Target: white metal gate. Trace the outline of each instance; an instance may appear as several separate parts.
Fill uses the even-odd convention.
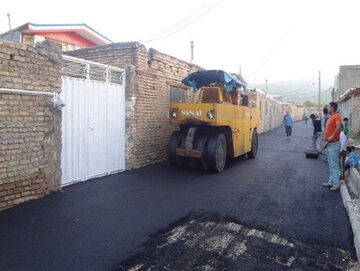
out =
[[[61,98],[65,104],[62,115],[62,157],[61,161],[62,177],[62,186],[96,177],[118,172],[125,169],[125,92],[124,71],[116,68],[88,61],[63,56],[70,62],[79,63],[84,65],[85,79],[66,76],[62,77],[62,87]],[[94,80],[90,79],[91,74],[90,65],[97,65],[105,69],[104,74],[105,81]],[[122,79],[117,83],[111,83],[111,69],[121,72]]]

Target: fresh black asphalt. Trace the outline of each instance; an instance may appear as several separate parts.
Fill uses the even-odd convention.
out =
[[[0,212],[0,270],[110,270],[117,264],[141,251],[143,244],[150,240],[150,236],[164,229],[169,225],[187,216],[202,217],[221,217],[237,221],[247,227],[301,240],[309,244],[317,244],[331,246],[353,252],[352,234],[350,225],[339,193],[330,191],[320,186],[322,182],[327,181],[328,175],[327,165],[323,160],[305,159],[304,149],[310,145],[311,124],[295,123],[292,139],[286,139],[282,127],[260,136],[260,149],[256,159],[250,160],[242,158],[230,161],[222,174],[215,174],[198,171],[173,169],[165,162],[153,166],[96,179],[64,188],[62,192],[53,193],[46,197]]]

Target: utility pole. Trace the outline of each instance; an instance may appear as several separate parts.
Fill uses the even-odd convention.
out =
[[[8,11],[7,15],[8,19],[9,29],[10,31],[12,29],[11,25],[11,21],[10,14]]]
[[[268,79],[265,79],[265,92],[267,95],[268,89]]]
[[[318,85],[319,89],[317,90],[319,91],[318,96],[318,107],[320,112],[321,110],[321,71],[319,70]]]
[[[191,54],[191,58],[190,63],[192,63],[194,58],[194,41],[190,41]]]

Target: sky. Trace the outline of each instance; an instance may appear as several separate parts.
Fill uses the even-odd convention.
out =
[[[190,41],[194,41],[194,63],[208,69],[222,69],[232,73],[240,70],[248,83],[263,83],[267,78],[269,83],[273,82],[299,80],[311,84],[317,80],[318,73],[320,69],[324,88],[333,85],[334,77],[338,71],[340,65],[360,64],[360,52],[359,17],[360,0],[208,0],[184,0],[180,1],[160,0],[120,0],[116,1],[106,0],[99,1],[65,0],[53,2],[46,0],[13,0],[1,2],[0,10],[0,32],[8,31],[8,22],[7,13],[10,12],[12,28],[28,22],[48,24],[57,23],[85,23],[115,42],[142,41],[145,46],[190,62]],[[153,41],[147,41],[161,37]]]

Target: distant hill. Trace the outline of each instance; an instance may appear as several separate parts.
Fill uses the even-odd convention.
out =
[[[309,82],[297,81],[285,81],[281,82],[269,83],[267,87],[267,93],[270,95],[277,95],[282,96],[284,102],[291,102],[302,103],[308,100],[317,103],[318,101],[318,89],[317,84],[313,85]],[[324,85],[323,89],[321,93],[321,104],[329,104],[331,97],[331,85]],[[256,86],[253,84],[251,84],[247,87],[252,88],[256,87],[265,91],[265,84],[257,84]]]

